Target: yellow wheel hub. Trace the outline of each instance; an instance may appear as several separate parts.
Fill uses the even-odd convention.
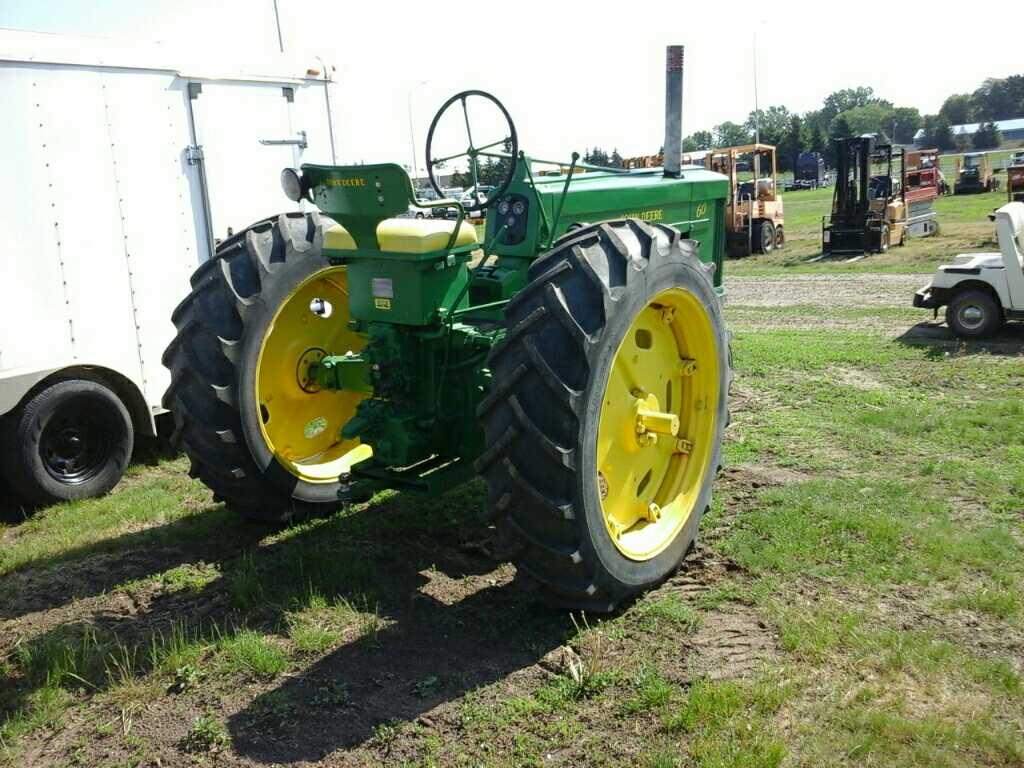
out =
[[[634,320],[618,348],[608,376],[600,415],[596,462],[598,488],[607,531],[618,550],[628,558],[640,561],[654,558],[672,543],[693,514],[713,455],[719,394],[719,364],[715,333],[706,309],[694,295],[678,287],[656,295]]]
[[[367,395],[354,392],[320,390],[308,375],[309,365],[328,355],[360,350],[364,343],[362,338],[348,329],[349,303],[346,270],[341,266],[319,272],[297,287],[277,311],[266,333],[257,364],[256,393],[262,433],[270,450],[281,464],[300,479],[314,483],[333,482],[353,464],[372,455],[370,447],[353,440],[340,439],[340,428],[354,415],[357,404]]]

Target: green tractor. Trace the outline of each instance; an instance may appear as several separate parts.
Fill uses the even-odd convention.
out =
[[[533,176],[538,161],[519,151],[516,130],[504,107],[490,94],[469,90],[448,99],[435,118],[427,138],[427,166],[436,189],[435,169],[458,159],[432,151],[441,117],[456,113],[470,135],[463,155],[474,177],[485,162],[502,176],[478,207],[486,216],[482,240],[455,200],[417,201],[408,176],[399,165],[305,166],[281,173],[287,197],[314,203],[321,213],[290,213],[262,221],[226,241],[192,277],[192,291],[172,316],[178,333],[163,359],[173,375],[165,400],[196,475],[226,504],[255,521],[287,522],[389,489],[434,495],[481,474],[488,485],[488,515],[518,571],[542,585],[548,597],[561,605],[604,611],[673,573],[694,541],[719,462],[732,369],[720,303],[728,179],[667,157],[666,168],[622,171],[572,163],[560,176]],[[668,134],[678,148],[682,52],[670,49]],[[497,141],[474,145],[470,114],[482,105],[496,111],[506,124]],[[396,218],[411,206],[456,208],[457,219]]]

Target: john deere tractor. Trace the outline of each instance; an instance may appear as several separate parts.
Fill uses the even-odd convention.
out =
[[[575,155],[562,176],[534,176],[535,160],[519,150],[516,129],[499,100],[482,91],[465,91],[448,99],[434,119],[427,140],[427,166],[436,189],[436,168],[459,160],[433,152],[442,118],[454,112],[469,135],[462,155],[474,177],[485,163],[502,174],[493,191],[475,207],[487,217],[482,240],[458,201],[417,201],[405,169],[393,164],[346,166],[307,165],[282,172],[287,197],[314,204],[320,212],[292,213],[261,221],[231,238],[192,277],[192,290],[173,315],[178,335],[164,356],[173,378],[165,400],[196,475],[226,504],[255,521],[289,521],[388,489],[434,495],[481,474],[488,487],[488,513],[516,566],[560,604],[602,611],[671,574],[689,549],[710,499],[726,422],[730,361],[720,305],[727,178],[667,161],[666,168],[625,171],[580,166]],[[669,129],[678,148],[681,51],[669,49]],[[497,141],[475,144],[470,116],[484,106],[505,122]],[[457,209],[457,219],[395,218],[411,206]]]

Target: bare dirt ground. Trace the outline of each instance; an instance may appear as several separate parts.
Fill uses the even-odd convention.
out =
[[[906,307],[910,305],[914,292],[929,281],[929,275],[886,273],[853,273],[829,275],[795,273],[791,275],[764,277],[726,277],[727,306],[762,307],[778,307],[800,305],[828,307]]]

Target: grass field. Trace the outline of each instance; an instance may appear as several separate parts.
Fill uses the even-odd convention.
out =
[[[875,255],[853,263],[809,263],[808,260],[821,253],[821,235],[822,219],[830,212],[834,190],[830,187],[811,191],[784,193],[786,247],[766,257],[731,262],[726,270],[731,276],[784,274],[796,271],[826,274],[841,272],[890,272],[921,273],[930,272],[952,253],[981,249],[995,249],[994,231],[986,215],[1006,202],[1005,190],[983,194],[940,197],[935,204],[942,230],[940,238],[910,238],[905,246],[891,248],[887,254]]]
[[[22,515],[13,499],[0,507],[0,764],[107,766],[376,765],[697,766],[747,768],[770,766],[1024,766],[1024,327],[1009,328],[988,344],[962,345],[908,303],[919,274],[960,248],[982,248],[992,231],[983,214],[1000,203],[998,195],[942,199],[943,236],[850,265],[806,265],[831,190],[786,196],[790,247],[780,254],[727,264],[728,313],[737,370],[725,463],[698,550],[666,584],[612,617],[569,616],[538,607],[511,567],[491,558],[489,532],[478,519],[485,492],[476,482],[433,500],[386,493],[352,510],[286,530],[244,525],[186,475],[184,460],[149,449],[109,497]]]

